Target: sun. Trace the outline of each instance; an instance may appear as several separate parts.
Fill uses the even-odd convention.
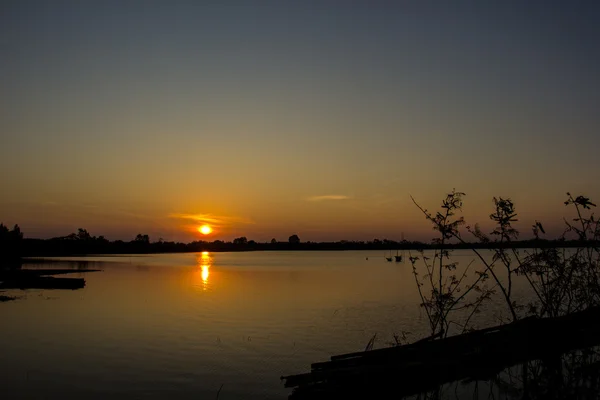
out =
[[[212,228],[210,226],[206,225],[202,225],[202,226],[198,228],[198,231],[204,235],[207,235],[211,233],[212,232]]]

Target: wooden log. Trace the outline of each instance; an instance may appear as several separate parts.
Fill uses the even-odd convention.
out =
[[[363,395],[373,396],[372,390],[393,385],[394,394],[406,396],[432,389],[445,383],[468,378],[482,379],[493,376],[501,370],[523,362],[555,356],[576,349],[600,345],[600,309],[596,308],[562,317],[542,319],[530,318],[506,325],[494,327],[440,340],[421,342],[408,345],[331,357],[332,361],[312,364],[310,373],[284,377],[286,387],[295,387],[292,399],[305,394],[312,399],[318,394],[331,398],[337,396],[354,396],[364,391]]]
[[[9,280],[0,281],[0,289],[19,289],[23,290],[28,289],[69,289],[73,290],[85,287],[85,280],[82,278],[65,278],[43,277],[34,277],[30,278],[10,279]]]
[[[7,279],[25,277],[25,278],[34,277],[45,276],[58,275],[78,273],[91,272],[98,272],[101,270],[86,269],[82,270],[68,269],[0,269],[0,279]]]
[[[8,296],[0,295],[0,302],[4,302],[11,301],[16,299],[16,297],[10,296]]]

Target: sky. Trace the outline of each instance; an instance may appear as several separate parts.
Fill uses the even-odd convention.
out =
[[[241,235],[262,242],[298,234],[302,241],[395,239],[426,240],[435,235],[410,198],[433,211],[452,188],[466,193],[463,214],[469,223],[487,228],[494,195],[513,199],[524,235],[536,218],[544,223],[551,235],[562,230],[562,218],[573,215],[563,204],[567,190],[600,201],[600,112],[600,5],[595,1],[141,1],[57,1],[4,0],[0,7],[0,222],[20,225],[27,238],[64,236],[81,228],[110,239],[131,239],[138,233],[150,234],[151,240],[230,240]],[[213,227],[213,233],[203,238],[196,229],[205,222]]]

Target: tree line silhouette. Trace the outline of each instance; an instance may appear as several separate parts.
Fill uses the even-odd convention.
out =
[[[23,251],[23,234],[19,226],[15,225],[13,229],[11,230],[6,226],[0,222],[0,259],[5,260],[11,261],[18,258],[22,255]]]
[[[153,242],[148,234],[139,233],[131,241],[116,240],[112,241],[103,236],[93,236],[85,229],[81,228],[77,231],[66,236],[44,239],[24,238],[23,233],[17,224],[11,231],[4,225],[0,223],[0,260],[14,259],[23,256],[58,256],[92,254],[142,254],[210,251],[217,252],[256,251],[282,251],[293,250],[314,251],[337,250],[379,250],[384,252],[391,250],[423,250],[439,248],[439,243],[426,243],[419,241],[398,241],[387,239],[374,239],[370,241],[362,241],[344,240],[328,242],[302,241],[297,234],[290,235],[287,241],[279,241],[274,238],[267,242],[259,242],[243,236],[229,241],[194,241],[187,243],[163,240],[162,237]],[[513,241],[509,243],[495,242],[457,243],[445,244],[446,248],[462,249],[483,248],[501,248],[506,246],[522,248],[544,248],[589,246],[590,242],[583,243],[579,240],[567,240],[563,238],[556,240],[550,240],[537,237],[529,240]]]

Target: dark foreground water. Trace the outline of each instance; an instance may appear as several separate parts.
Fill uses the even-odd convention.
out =
[[[393,334],[408,331],[414,340],[425,332],[426,321],[420,311],[418,297],[409,263],[387,263],[381,252],[254,252],[250,253],[212,253],[76,258],[52,263],[51,268],[100,268],[102,272],[71,275],[84,277],[88,283],[85,289],[73,291],[34,290],[4,292],[22,297],[17,300],[0,304],[0,397],[4,399],[52,399],[75,398],[147,399],[154,398],[185,399],[216,398],[220,387],[219,399],[283,399],[289,394],[278,377],[308,371],[312,362],[327,360],[331,355],[363,350],[371,337],[377,333],[376,347],[389,346]],[[463,253],[465,264],[471,258]]]

